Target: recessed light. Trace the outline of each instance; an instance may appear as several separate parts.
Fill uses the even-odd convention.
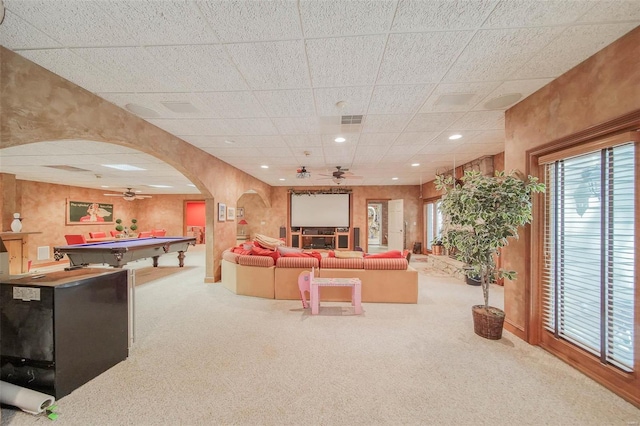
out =
[[[109,186],[105,185],[101,185],[102,188],[109,188]]]
[[[266,169],[270,168],[269,167],[268,165],[261,165],[261,168]]]
[[[334,139],[335,142],[340,143],[344,142],[347,140],[343,137],[338,137]]]
[[[187,186],[192,187],[197,187],[193,184],[187,184]]]
[[[172,188],[172,186],[164,185],[155,185],[151,184],[146,186],[149,186],[147,187],[162,188]]]
[[[411,165],[412,167],[416,167],[420,166],[420,163],[412,163]]]
[[[235,144],[235,141],[229,140],[225,140],[224,143],[227,144]]]
[[[392,181],[393,179],[394,181],[400,179],[397,177],[392,177]]]
[[[107,167],[123,171],[143,171],[147,169],[144,169],[139,167],[126,164],[102,164],[103,167]]]
[[[452,140],[456,140],[462,138],[462,135],[460,134],[454,134],[450,136],[449,137],[448,139]]]
[[[279,178],[279,181],[284,181],[287,179],[283,178]]]

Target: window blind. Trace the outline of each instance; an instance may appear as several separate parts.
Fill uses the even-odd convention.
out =
[[[601,362],[611,364],[625,371],[632,371],[634,362],[634,301],[635,213],[634,209],[635,179],[635,147],[633,142],[564,159],[560,159],[546,164],[545,227],[543,283],[543,323],[547,330],[599,357]]]

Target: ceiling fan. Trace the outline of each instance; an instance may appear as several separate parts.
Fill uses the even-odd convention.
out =
[[[138,199],[143,199],[150,198],[153,196],[139,194],[133,191],[132,192],[132,188],[127,188],[127,190],[120,194],[112,194],[106,193],[102,195],[107,196],[117,196],[121,197],[125,200],[128,201],[132,201]]]
[[[349,172],[349,169],[342,168],[341,166],[336,166],[336,170],[331,175],[327,174],[320,174],[320,176],[328,176],[320,179],[331,179],[338,185],[342,183],[347,179],[361,179],[364,177],[355,175],[351,172]]]

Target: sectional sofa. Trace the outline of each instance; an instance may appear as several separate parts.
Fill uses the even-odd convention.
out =
[[[309,257],[281,257],[261,256],[233,253],[230,248],[224,252],[222,258],[222,285],[236,294],[274,299],[299,300],[300,296],[297,282],[299,274],[303,271],[310,271],[312,267],[317,269],[317,277],[353,277],[360,278],[362,282],[362,302],[417,303],[418,295],[418,272],[410,266],[407,258],[339,258],[322,256],[321,258]],[[350,289],[345,287],[326,287],[321,290],[321,301],[351,301]]]

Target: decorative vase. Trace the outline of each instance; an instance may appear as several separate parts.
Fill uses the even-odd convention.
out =
[[[14,213],[14,218],[11,224],[11,230],[14,232],[20,232],[22,229],[22,225],[20,215],[20,213]]]

